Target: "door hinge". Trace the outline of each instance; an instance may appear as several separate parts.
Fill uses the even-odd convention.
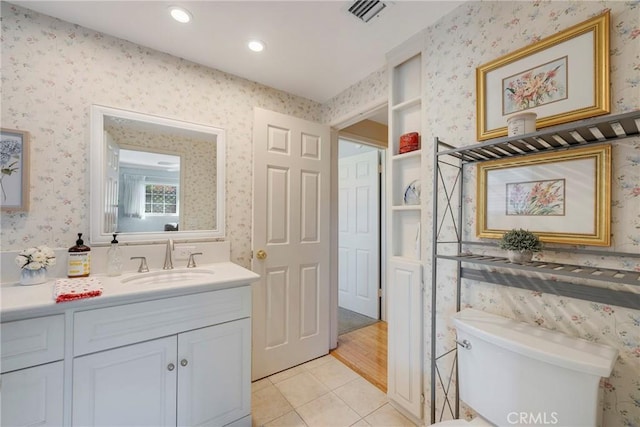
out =
[[[378,299],[379,298],[383,297],[382,296],[382,290],[380,287],[377,292]]]
[[[381,174],[382,172],[382,164],[379,163],[378,166],[378,173]]]
[[[421,403],[424,404],[425,402],[425,395],[423,394],[421,394]]]

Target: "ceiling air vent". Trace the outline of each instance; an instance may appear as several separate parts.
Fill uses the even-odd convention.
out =
[[[376,16],[386,7],[386,3],[376,0],[356,0],[353,4],[348,10],[353,15],[366,23]]]

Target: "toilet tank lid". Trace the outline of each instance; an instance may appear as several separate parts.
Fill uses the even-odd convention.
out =
[[[610,375],[617,358],[618,350],[611,347],[587,341],[583,339],[570,336],[558,331],[554,331],[478,310],[468,308],[456,313],[452,318],[457,329],[504,348],[544,362],[585,373],[606,377]]]

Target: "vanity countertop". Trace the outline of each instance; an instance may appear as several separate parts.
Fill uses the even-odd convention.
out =
[[[188,280],[172,283],[160,280],[156,284],[152,279],[143,283],[126,282],[131,278],[147,275],[160,274],[155,270],[148,273],[128,273],[114,277],[98,274],[90,276],[98,279],[102,285],[103,291],[101,296],[66,302],[56,303],[53,294],[56,277],[45,283],[31,286],[24,286],[17,284],[3,284],[0,290],[1,294],[1,321],[3,322],[63,313],[70,309],[80,310],[91,309],[115,305],[152,300],[230,288],[246,285],[257,280],[260,275],[231,262],[219,262],[207,265],[199,266],[196,270],[211,270],[213,274],[207,275],[206,279]],[[188,269],[177,269],[173,271],[188,272]]]

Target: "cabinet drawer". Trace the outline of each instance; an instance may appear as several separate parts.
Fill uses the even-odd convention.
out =
[[[235,288],[132,304],[79,312],[74,314],[74,355],[76,356],[165,336],[250,316],[251,308],[251,289],[249,285]]]
[[[64,359],[64,315],[57,315],[3,323],[1,325],[1,372],[6,372]]]

